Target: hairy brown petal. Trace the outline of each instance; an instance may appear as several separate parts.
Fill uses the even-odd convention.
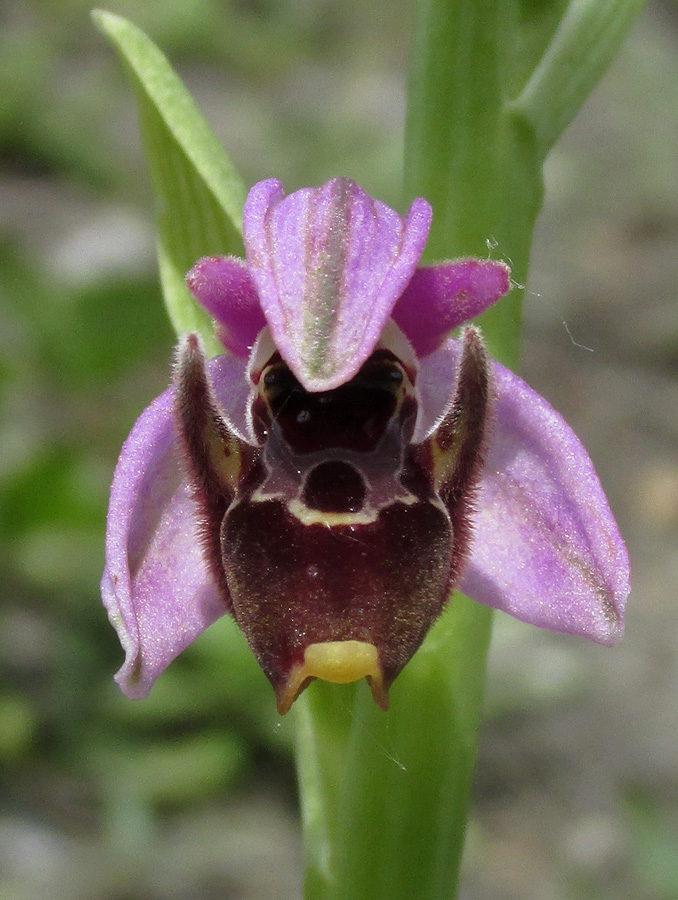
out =
[[[452,404],[440,425],[429,440],[433,465],[434,486],[449,512],[454,535],[451,562],[451,584],[456,587],[468,554],[472,530],[472,517],[479,479],[483,468],[493,394],[492,371],[480,331],[474,327],[466,327],[461,336],[463,348],[458,372],[456,393]]]
[[[244,467],[243,463],[252,459],[252,448],[232,434],[221,415],[205,370],[205,359],[198,336],[190,333],[179,345],[175,370],[175,386],[174,415],[184,452],[184,463],[189,483],[200,511],[200,532],[207,560],[230,606],[230,598],[221,559],[220,530],[227,509],[234,499]]]

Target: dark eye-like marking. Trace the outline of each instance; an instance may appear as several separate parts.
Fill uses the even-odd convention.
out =
[[[405,371],[391,351],[378,350],[363,365],[353,379],[333,390],[320,392],[307,392],[277,353],[262,372],[259,382],[259,397],[252,409],[254,424],[263,423],[260,439],[265,440],[267,431],[273,420],[291,448],[300,453],[307,453],[329,448],[344,448],[362,452],[372,451],[401,406],[405,393]]]
[[[366,495],[366,487],[362,476],[356,468],[348,463],[340,460],[334,460],[321,463],[313,468],[306,479],[302,500],[308,508],[330,513],[356,513],[362,509]]]
[[[373,390],[385,390],[396,393],[403,383],[405,376],[402,366],[389,354],[382,354],[377,352],[363,365],[353,381]]]
[[[414,372],[386,349],[379,348],[350,381],[329,391],[311,392],[304,389],[277,353],[253,380],[257,388],[250,411],[258,447],[238,437],[220,413],[197,336],[189,336],[181,346],[175,379],[175,418],[194,496],[205,557],[225,599],[277,694],[279,711],[283,714],[312,678],[343,682],[367,676],[377,704],[388,708],[388,687],[420,645],[457,583],[469,548],[475,490],[483,460],[487,416],[492,390],[491,369],[478,331],[465,330],[454,401],[435,431],[419,445],[410,442],[417,408]]]
[[[282,362],[277,362],[267,367],[264,371],[261,381],[263,385],[263,392],[274,414],[279,410],[293,392],[304,392],[302,387],[287,365]]]

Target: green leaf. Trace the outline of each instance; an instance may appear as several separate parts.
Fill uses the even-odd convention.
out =
[[[176,332],[199,331],[211,356],[221,351],[208,316],[195,301],[185,285],[185,274],[201,255],[242,254],[242,212],[247,189],[183,84],[161,51],[135,26],[120,16],[97,10],[92,13],[96,25],[114,45],[131,73],[136,91],[140,124],[156,199],[159,267],[165,302]]]
[[[579,2],[570,2],[549,45],[518,98],[510,105],[513,111],[521,113],[535,130],[538,154],[542,160],[573,118],[610,63],[646,0],[579,0]]]

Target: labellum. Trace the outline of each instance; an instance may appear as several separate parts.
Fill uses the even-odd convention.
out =
[[[280,713],[285,713],[302,690],[315,678],[341,683],[367,678],[376,704],[387,710],[389,687],[421,643],[458,581],[468,548],[473,494],[481,467],[491,392],[490,371],[478,329],[465,329],[455,397],[437,429],[421,443],[412,443],[420,403],[417,388],[417,359],[398,327],[390,322],[372,353],[350,381],[332,390],[309,392],[300,384],[264,330],[252,355],[249,413],[256,446],[237,437],[220,414],[197,337],[191,334],[181,345],[176,374],[175,414],[184,449],[186,470],[200,513],[200,528],[205,551],[229,609],[274,688]]]

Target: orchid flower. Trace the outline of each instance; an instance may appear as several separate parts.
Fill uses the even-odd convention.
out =
[[[209,625],[226,612],[235,618],[275,691],[281,714],[313,679],[347,683],[366,676],[377,705],[388,708],[388,689],[458,589],[475,600],[539,626],[611,645],[621,637],[629,579],[626,550],[588,455],[563,419],[516,375],[488,358],[479,329],[465,325],[510,290],[509,267],[491,260],[464,259],[418,268],[431,223],[431,208],[424,199],[415,200],[404,218],[347,179],[336,178],[319,188],[306,188],[286,196],[277,180],[262,181],[251,189],[244,209],[245,260],[217,256],[201,259],[187,276],[190,290],[211,315],[226,352],[207,363],[197,335],[185,335],[178,348],[174,384],[140,416],[122,450],[111,490],[102,596],[127,656],[115,679],[128,697],[143,698],[166,666]]]

